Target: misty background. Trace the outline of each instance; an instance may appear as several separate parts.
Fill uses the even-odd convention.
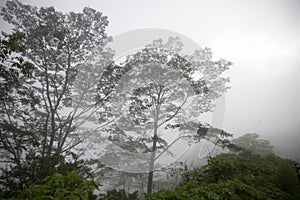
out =
[[[300,94],[300,20],[300,0],[269,0],[261,1],[257,0],[247,1],[230,0],[226,1],[174,1],[170,0],[162,1],[144,1],[133,0],[124,2],[115,0],[110,1],[94,0],[87,1],[73,0],[43,0],[21,0],[22,3],[38,6],[54,6],[56,10],[65,12],[70,11],[80,12],[84,7],[88,6],[100,11],[108,17],[109,23],[107,34],[113,36],[129,31],[144,28],[155,28],[166,29],[177,32],[191,39],[203,47],[211,47],[215,59],[223,58],[235,63],[226,74],[231,80],[230,84],[231,88],[225,95],[225,115],[224,122],[217,128],[221,128],[237,137],[247,133],[258,133],[262,138],[267,139],[275,146],[275,150],[279,155],[300,161],[300,106],[299,102]],[[3,31],[9,31],[9,25],[1,20],[0,24]],[[0,6],[4,5],[6,1],[2,0]],[[215,109],[224,109],[220,106]]]

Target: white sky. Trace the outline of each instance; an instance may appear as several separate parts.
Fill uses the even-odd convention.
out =
[[[300,0],[215,0],[207,1],[197,0],[193,1],[159,0],[148,1],[144,0],[130,0],[126,1],[118,0],[43,0],[24,0],[20,2],[38,6],[53,6],[60,11],[81,11],[83,7],[89,6],[100,11],[109,18],[108,34],[113,36],[125,32],[142,28],[159,28],[175,31],[188,37],[203,47],[211,47],[216,58],[225,58],[235,63],[227,74],[231,77],[231,88],[226,94],[226,115],[223,127],[226,131],[233,133],[237,136],[250,132],[256,132],[264,138],[269,139],[282,155],[296,158],[300,161],[300,107],[299,103],[300,91]],[[3,30],[5,25],[0,20]],[[1,0],[0,5],[3,5],[5,1]]]

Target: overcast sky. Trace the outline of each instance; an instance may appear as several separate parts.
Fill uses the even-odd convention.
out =
[[[196,1],[154,0],[150,1],[142,0],[131,0],[125,1],[109,0],[105,1],[97,0],[22,0],[23,3],[39,6],[53,6],[60,11],[81,11],[83,7],[88,6],[98,10],[108,17],[109,21],[108,34],[113,36],[125,32],[142,28],[160,28],[178,32],[193,40],[203,47],[211,47],[215,58],[226,58],[234,63],[227,75],[231,77],[230,90],[226,93],[225,116],[223,127],[226,131],[233,133],[237,136],[253,132],[260,134],[262,138],[269,139],[280,153],[284,156],[300,159],[300,106],[299,102],[300,92],[300,0],[226,0]],[[2,30],[5,30],[5,24],[1,22]],[[3,0],[0,4],[4,4]]]

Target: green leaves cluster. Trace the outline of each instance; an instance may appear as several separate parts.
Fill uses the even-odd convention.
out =
[[[297,199],[300,197],[300,185],[295,172],[288,162],[272,154],[265,157],[261,157],[252,154],[250,156],[231,154],[223,154],[211,159],[207,165],[202,169],[189,173],[186,181],[179,185],[174,191],[162,190],[151,195],[146,195],[147,200],[164,200],[203,199],[220,200],[226,199],[230,200],[259,199],[288,199],[286,200]]]
[[[118,189],[112,189],[114,190],[110,190],[105,193],[107,194],[100,195],[100,199],[98,200],[136,200],[140,199],[138,197],[138,193],[137,191],[132,193],[129,193],[127,194],[124,189],[116,190]]]
[[[74,171],[72,171],[64,175],[56,173],[43,179],[40,184],[35,184],[30,187],[24,191],[21,195],[23,198],[34,199],[50,199],[63,200],[67,199],[78,200],[84,200],[91,199],[88,197],[93,197],[93,192],[95,189],[99,189],[99,184],[94,181],[86,180],[81,177]]]
[[[19,32],[14,32],[16,33],[8,34],[2,33],[2,36],[0,36],[0,90],[1,114],[5,112],[4,109],[8,110],[12,107],[8,105],[4,105],[5,103],[12,102],[14,107],[20,102],[25,105],[33,105],[35,101],[31,90],[29,85],[30,83],[29,79],[32,75],[34,68],[33,64],[25,60],[20,54],[25,52],[25,47],[23,44],[25,35]],[[17,112],[12,110],[9,112],[13,112],[17,113]]]

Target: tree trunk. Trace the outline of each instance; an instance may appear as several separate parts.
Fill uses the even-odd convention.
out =
[[[157,128],[155,128],[155,132],[153,140],[153,145],[151,155],[149,170],[148,177],[148,182],[147,193],[151,194],[152,193],[153,185],[153,177],[154,165],[155,153],[156,149],[157,135]]]
[[[153,189],[153,182],[154,164],[156,152],[156,145],[158,137],[157,135],[158,123],[158,119],[160,107],[160,106],[159,102],[158,105],[156,109],[156,112],[154,118],[154,129],[153,144],[151,154],[149,169],[148,178],[148,182],[147,193],[151,194]]]

